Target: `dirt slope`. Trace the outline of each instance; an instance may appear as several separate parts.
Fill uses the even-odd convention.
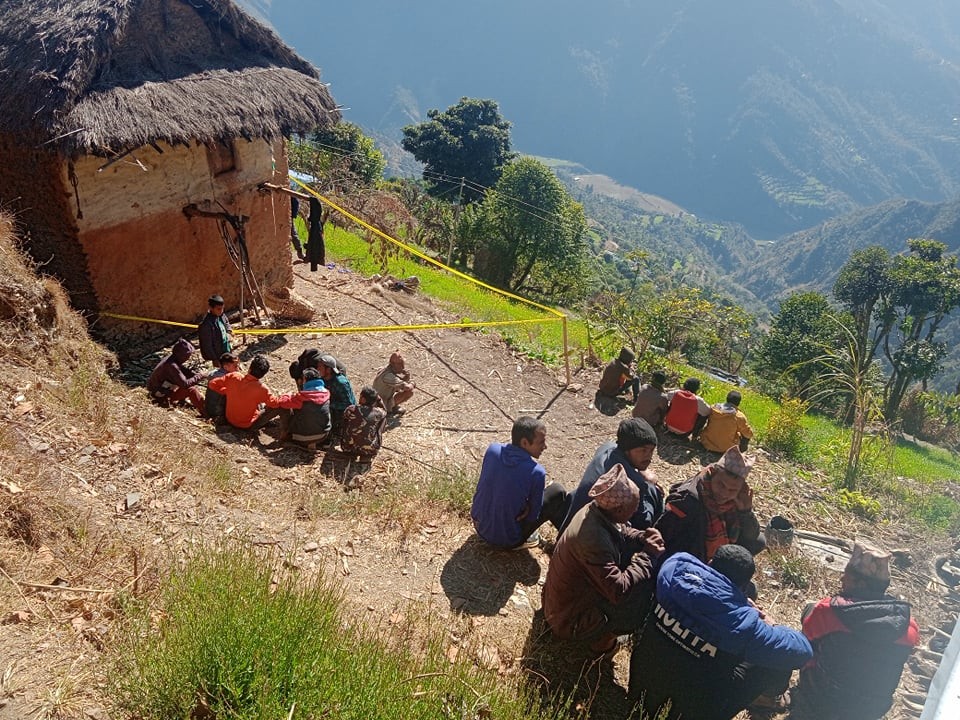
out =
[[[465,512],[484,448],[491,441],[508,439],[512,419],[519,414],[542,415],[548,425],[548,448],[541,459],[551,477],[572,489],[599,443],[613,438],[618,420],[598,414],[590,405],[597,369],[578,369],[574,381],[585,389],[565,389],[557,372],[517,356],[493,335],[454,331],[324,336],[276,335],[242,346],[243,360],[265,351],[274,366],[266,381],[276,391],[294,389],[285,368],[307,346],[318,346],[344,361],[355,388],[372,380],[392,350],[401,349],[422,392],[410,402],[407,414],[388,428],[384,450],[370,471],[362,476],[342,462],[271,444],[270,430],[255,439],[214,429],[186,412],[152,408],[141,389],[116,385],[92,368],[95,348],[47,360],[4,353],[8,371],[0,379],[0,517],[0,659],[0,720],[29,716],[110,718],[102,689],[102,654],[109,645],[117,594],[148,591],[168,564],[197,542],[233,535],[282,550],[294,565],[307,569],[322,567],[339,577],[359,615],[387,624],[406,622],[409,611],[442,624],[450,634],[451,652],[468,652],[479,663],[505,674],[521,673],[554,689],[568,687],[581,671],[578,661],[553,650],[539,618],[540,588],[548,565],[551,531],[543,549],[494,552],[477,541]],[[762,453],[752,477],[761,519],[786,511],[800,527],[834,534],[871,536],[887,546],[909,548],[914,564],[895,570],[894,588],[913,600],[927,640],[930,626],[943,623],[953,606],[929,579],[928,563],[949,541],[926,537],[908,523],[864,524],[825,502],[827,491]],[[314,273],[297,264],[297,292],[319,307],[321,322],[344,326],[420,322],[449,317],[424,299],[388,291],[339,267]],[[835,587],[837,573],[817,567],[808,570],[809,589],[791,588],[776,565],[764,557],[759,574],[761,601],[779,620],[795,625],[802,603]],[[622,650],[610,661],[588,666],[578,696],[594,702],[592,717],[622,717],[628,651]],[[691,476],[704,460],[692,447],[667,444],[652,465],[664,486]],[[907,673],[903,692],[923,694],[919,680]],[[42,341],[54,349],[59,337]],[[912,717],[902,703],[896,712]],[[446,505],[437,494],[455,498]]]

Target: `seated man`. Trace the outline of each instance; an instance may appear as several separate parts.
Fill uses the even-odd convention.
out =
[[[342,418],[347,407],[356,404],[356,401],[351,384],[338,360],[330,354],[322,354],[319,358],[317,367],[326,386],[330,393],[331,431],[333,438],[340,437],[342,429]]]
[[[206,378],[206,374],[188,369],[185,364],[195,351],[194,347],[188,340],[181,338],[173,346],[170,354],[157,364],[148,379],[147,390],[153,402],[164,407],[175,406],[187,399],[201,416],[205,417],[204,401],[197,386],[199,382]]]
[[[308,348],[301,353],[296,361],[292,362],[289,367],[289,375],[295,380],[298,390],[303,386],[302,374],[305,369],[318,369],[320,362],[320,358],[322,354],[318,348]]]
[[[226,398],[223,394],[210,389],[209,384],[204,399],[206,416],[216,422],[220,422],[225,419],[226,405]],[[217,368],[208,377],[208,381],[223,376],[229,373],[239,371],[239,359],[233,352],[225,352],[220,356]]]
[[[632,365],[635,355],[628,347],[620,350],[619,356],[606,365],[602,374],[595,397],[595,407],[605,414],[616,414],[619,410],[617,397],[628,389],[632,389],[632,401],[636,401],[639,390],[640,379],[633,372]]]
[[[801,671],[799,684],[794,693],[798,708],[805,716],[819,720],[879,720],[892,706],[892,696],[900,681],[903,666],[919,638],[917,624],[911,617],[911,606],[886,594],[890,579],[889,554],[863,543],[855,543],[851,557],[842,574],[839,594],[825,598],[807,608],[802,619],[803,632],[813,645],[814,657]]]
[[[700,434],[699,440],[706,449],[713,452],[722,453],[732,446],[739,446],[741,451],[746,452],[750,440],[753,436],[753,431],[745,415],[739,408],[742,396],[738,390],[732,390],[727,394],[725,403],[718,403],[712,406],[704,428]]]
[[[598,479],[589,490],[591,502],[580,510],[557,541],[549,566],[542,594],[545,617],[554,635],[560,639],[572,639],[589,644],[592,651],[603,653],[615,648],[617,636],[635,631],[650,607],[655,561],[663,549],[659,534],[654,529],[636,530],[624,524],[636,511],[640,501],[640,489],[629,479],[623,466],[618,464]]]
[[[569,504],[569,496],[560,484],[553,482],[546,485],[546,470],[537,460],[546,448],[546,424],[530,416],[520,416],[513,424],[510,443],[492,443],[485,451],[477,487],[472,501],[471,516],[477,534],[487,543],[502,548],[536,547],[539,543],[538,528],[549,520],[558,530],[566,514]]]
[[[326,441],[330,434],[331,427],[329,399],[330,395],[316,369],[306,368],[301,373],[302,389],[293,395],[282,395],[277,400],[281,412],[280,416],[281,426],[280,441],[289,440],[314,450],[317,444]]]
[[[710,464],[689,480],[672,486],[666,500],[665,511],[655,524],[663,537],[667,554],[686,552],[707,563],[721,546],[731,543],[739,544],[755,555],[765,549],[766,542],[752,508],[753,493],[746,480],[754,462],[753,457],[745,457],[737,447],[731,447],[717,462]]]
[[[371,463],[381,447],[382,437],[387,417],[387,412],[379,394],[372,386],[364,386],[361,390],[358,404],[349,406],[344,412],[341,436],[341,451],[347,455],[359,456],[360,463]]]
[[[778,695],[787,689],[792,672],[809,660],[813,652],[803,633],[773,624],[743,593],[755,571],[754,559],[745,548],[728,544],[717,551],[709,566],[685,552],[669,557],[662,565],[656,580],[656,605],[635,637],[630,664],[629,696],[641,701],[648,716],[660,718],[659,709],[670,701],[671,707],[665,720],[730,720],[762,694]]]
[[[269,421],[280,414],[278,400],[261,381],[270,368],[269,360],[263,355],[256,355],[251,362],[248,373],[244,375],[239,372],[230,373],[210,381],[208,387],[226,396],[226,419],[230,425],[239,429],[257,430],[267,425]],[[260,405],[265,405],[266,409],[262,411]]]
[[[669,407],[664,419],[664,423],[668,431],[674,435],[685,438],[691,435],[696,436],[703,427],[710,413],[710,406],[697,393],[700,388],[700,380],[696,378],[688,378],[681,389],[674,389],[667,393]]]
[[[415,386],[411,379],[410,373],[405,367],[405,362],[398,350],[390,355],[388,365],[378,373],[373,382],[373,386],[379,394],[389,415],[401,415],[404,411],[401,405],[413,396]]]
[[[661,424],[670,404],[664,388],[666,381],[666,373],[662,370],[655,370],[651,376],[651,382],[642,386],[637,396],[632,413],[633,417],[643,419],[656,429]]]
[[[224,313],[225,304],[222,296],[215,294],[208,299],[208,311],[198,326],[198,340],[202,357],[217,367],[222,354],[231,351],[231,327],[228,319]]]
[[[648,469],[657,447],[657,435],[647,422],[638,418],[628,418],[621,421],[618,427],[616,442],[612,441],[602,444],[593,457],[572,497],[569,510],[561,528],[562,533],[579,510],[590,502],[589,491],[599,477],[603,475],[616,465],[622,465],[628,478],[639,488],[640,500],[636,511],[629,521],[633,529],[642,530],[651,527],[664,510],[664,493],[656,483],[655,475]]]

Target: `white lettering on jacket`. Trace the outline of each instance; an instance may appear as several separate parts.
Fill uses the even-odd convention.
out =
[[[701,638],[690,630],[681,625],[678,620],[670,615],[661,604],[657,603],[654,611],[658,621],[658,629],[691,654],[701,657],[707,655],[714,659],[717,654],[717,647]]]

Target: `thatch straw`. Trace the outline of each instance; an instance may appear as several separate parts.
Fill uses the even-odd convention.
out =
[[[339,118],[335,104],[316,69],[286,46],[276,35],[228,0],[5,0],[0,8],[0,96],[7,98],[0,111],[0,131],[29,136],[35,142],[55,145],[68,155],[91,153],[109,155],[160,140],[173,144],[240,138],[272,138],[335,123]]]

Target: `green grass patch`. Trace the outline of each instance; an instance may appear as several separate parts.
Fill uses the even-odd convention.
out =
[[[422,292],[438,301],[442,306],[468,321],[526,320],[548,316],[545,311],[510,300],[402,252],[388,259],[387,272],[397,277],[417,276],[420,280]],[[556,365],[562,356],[563,344],[562,324],[558,318],[536,324],[494,327],[509,343],[531,356]],[[355,271],[365,275],[380,273],[384,270],[369,251],[369,245],[357,235],[342,229],[328,226],[325,236],[328,253]],[[586,324],[579,319],[571,317],[567,320],[569,348],[586,347],[587,341]]]
[[[134,607],[118,641],[111,691],[118,709],[142,720],[207,717],[237,720],[334,717],[343,720],[461,717],[530,718],[555,717],[561,708],[543,709],[538,698],[518,685],[461,660],[451,663],[444,655],[445,633],[419,616],[403,625],[404,638],[384,628],[368,628],[352,621],[345,612],[341,591],[322,576],[302,577],[282,570],[281,558],[236,544],[200,551],[166,580],[158,608]]]

